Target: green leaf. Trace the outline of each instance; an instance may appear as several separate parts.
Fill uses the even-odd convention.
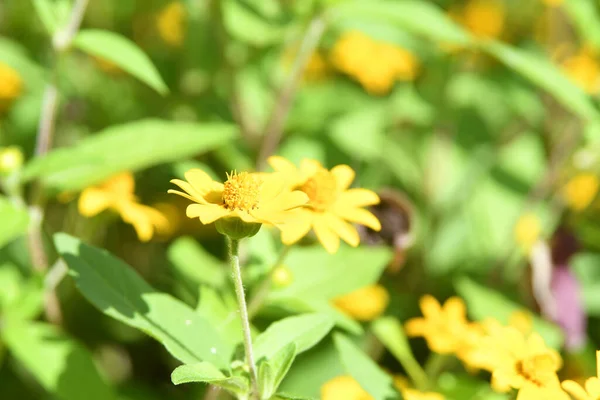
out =
[[[171,375],[172,382],[176,385],[197,382],[208,383],[225,388],[235,394],[246,394],[249,390],[249,384],[246,378],[238,376],[226,376],[217,368],[209,362],[202,362],[200,363],[183,365],[176,368]]]
[[[351,1],[343,3],[332,9],[335,22],[343,22],[344,19],[369,20],[380,23],[392,23],[402,29],[435,41],[465,45],[471,42],[470,35],[448,17],[442,9],[430,3],[419,0],[407,0],[401,1],[388,0],[384,1]]]
[[[367,392],[376,400],[402,399],[403,398],[392,389],[392,380],[391,376],[382,371],[378,365],[354,344],[352,341],[342,334],[336,333],[334,336],[334,342],[339,355],[347,373],[353,377],[360,385]]]
[[[341,117],[331,124],[329,136],[332,140],[341,150],[350,155],[361,160],[370,161],[379,158],[384,147],[386,116],[387,110],[382,104],[376,104],[346,114]],[[360,136],[355,133],[360,131]]]
[[[236,137],[238,131],[233,125],[216,123],[203,125],[199,124],[148,119],[111,127],[79,142],[73,147],[57,149],[42,158],[35,159],[24,168],[23,179],[28,180],[39,178],[46,186],[58,191],[76,191],[101,182],[120,172],[141,170],[156,165],[186,158],[218,148]]]
[[[570,17],[576,30],[578,31],[578,35],[585,43],[593,46],[595,50],[600,49],[600,26],[598,23],[600,20],[600,16],[596,1],[592,0],[570,0],[562,3],[561,7],[565,10]]]
[[[96,400],[117,400],[111,387],[105,383],[99,374],[90,355],[86,349],[60,332],[53,326],[44,323],[30,322],[12,318],[3,321],[2,337],[15,358],[20,362],[53,397],[62,400],[79,400],[83,399]]]
[[[594,253],[578,253],[572,258],[570,262],[573,272],[582,286],[581,294],[585,309],[588,315],[596,316],[600,315],[600,254]]]
[[[91,55],[102,58],[115,64],[152,88],[162,95],[169,93],[168,88],[150,59],[137,45],[128,39],[118,34],[112,32],[101,30],[81,30],[75,37],[72,44],[79,49]]]
[[[283,29],[274,23],[263,18],[241,2],[236,0],[222,0],[224,23],[226,30],[235,38],[246,43],[257,46],[266,46],[281,41],[283,36]]]
[[[276,391],[289,370],[296,356],[296,347],[295,343],[289,343],[267,361],[264,361],[259,364],[259,385],[262,398],[270,399]]]
[[[46,71],[38,65],[32,61],[28,54],[28,49],[19,43],[4,37],[0,37],[0,61],[15,69],[23,79],[25,87],[29,90],[33,90],[37,89],[41,91],[45,82]]]
[[[0,221],[2,221],[2,225],[0,227],[0,248],[16,238],[26,233],[29,222],[29,215],[26,210],[11,203],[7,198],[0,196]]]
[[[294,279],[290,285],[278,290],[273,290],[269,298],[275,300],[282,298],[293,298],[298,297],[320,299],[331,299],[335,298],[376,282],[391,259],[392,253],[390,249],[385,247],[367,247],[359,248],[342,247],[334,257],[327,252],[319,245],[308,247],[296,247],[292,248],[284,264],[289,268]]]
[[[417,387],[427,387],[429,383],[428,377],[414,357],[402,326],[396,318],[390,317],[384,317],[374,321],[371,325],[372,331],[378,339],[392,354],[400,362],[411,378]]]
[[[70,12],[70,5],[64,0],[57,1],[47,0],[33,0],[33,4],[35,11],[47,32],[52,35],[67,23],[67,17]],[[66,7],[68,7],[68,13],[66,13]]]
[[[42,278],[34,277],[26,279],[22,276],[18,268],[12,264],[7,263],[0,265],[0,296],[0,314],[5,318],[11,318],[15,317],[23,320],[36,318],[43,309],[43,300],[44,290]]]
[[[197,308],[198,313],[208,321],[220,334],[225,341],[233,346],[242,342],[243,338],[241,322],[237,308],[229,307],[216,290],[209,286],[204,285],[200,287],[200,296]]]
[[[254,342],[254,347],[256,359],[259,360],[263,357],[270,359],[279,351],[291,343],[295,343],[298,355],[314,346],[326,336],[333,326],[333,322],[327,315],[319,314],[306,314],[286,318],[271,324],[263,333],[258,336]]]
[[[143,331],[162,343],[174,357],[187,364],[207,361],[223,369],[228,369],[232,348],[222,342],[220,335],[206,320],[186,305],[167,294],[158,292],[137,275],[131,267],[107,252],[85,244],[78,239],[63,233],[54,235],[56,248],[69,267],[69,272],[84,297],[104,313],[126,324]]]
[[[455,281],[455,287],[460,296],[464,299],[467,304],[468,314],[475,320],[480,321],[490,317],[499,321],[504,324],[508,324],[512,314],[517,311],[524,311],[524,307],[513,302],[498,292],[483,286],[465,277],[461,277]],[[535,315],[532,315],[533,329],[542,336],[549,347],[556,348],[560,348],[564,340],[564,337],[560,328],[553,324]]]
[[[554,65],[547,60],[540,56],[534,55],[526,51],[493,41],[487,41],[482,44],[482,48],[507,66],[515,71],[549,93],[567,109],[587,120],[594,120],[598,118],[598,114],[591,101],[581,89],[576,86]]]
[[[226,268],[225,263],[215,257],[207,251],[191,237],[181,237],[174,242],[169,248],[167,254],[169,260],[173,265],[176,271],[187,282],[191,281],[197,284],[204,284],[216,287],[222,287],[226,278]]]
[[[288,400],[317,400],[317,398],[315,397],[309,397],[293,395],[285,393],[277,393],[275,398],[277,399]]]

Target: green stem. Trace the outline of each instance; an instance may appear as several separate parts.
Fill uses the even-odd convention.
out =
[[[272,282],[273,274],[277,267],[283,263],[288,254],[291,247],[286,245],[279,255],[277,259],[268,272],[267,275],[256,290],[255,295],[251,298],[249,302],[248,311],[250,319],[252,319],[260,309],[267,297],[270,291]]]
[[[235,289],[243,331],[245,353],[250,375],[252,391],[250,399],[258,399],[258,391],[257,374],[252,347],[252,340],[248,315],[240,266],[239,257],[239,240],[228,238],[229,255]]]
[[[425,364],[425,374],[429,377],[430,381],[436,382],[438,377],[452,358],[447,355],[445,355],[432,352],[429,357]]]

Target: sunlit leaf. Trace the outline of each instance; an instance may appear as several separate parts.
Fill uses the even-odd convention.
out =
[[[72,44],[79,49],[89,54],[111,62],[149,86],[161,94],[165,95],[169,91],[158,71],[148,56],[134,43],[125,37],[113,32],[98,30],[81,30],[75,37]]]
[[[131,267],[107,252],[85,244],[76,238],[63,233],[55,234],[55,245],[69,268],[69,272],[84,297],[104,313],[124,323],[143,331],[162,343],[173,356],[186,364],[190,364],[207,361],[222,369],[228,369],[232,348],[222,341],[219,333],[203,318],[188,306],[165,293],[158,292],[137,275]]]

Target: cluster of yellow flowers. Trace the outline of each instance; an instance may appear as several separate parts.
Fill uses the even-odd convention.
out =
[[[23,81],[17,71],[6,64],[0,62],[0,112],[6,111],[11,106],[15,99],[19,97],[23,90]]]
[[[314,160],[303,160],[299,168],[284,158],[275,156],[268,159],[275,172],[271,173],[232,172],[225,183],[216,182],[206,173],[196,168],[185,173],[186,181],[175,179],[171,181],[184,191],[169,190],[169,193],[177,194],[190,200],[194,203],[187,207],[186,214],[189,218],[198,218],[202,224],[217,223],[217,230],[234,238],[254,235],[263,223],[280,229],[283,243],[289,245],[297,242],[312,230],[328,252],[334,253],[339,249],[340,238],[352,246],[357,246],[360,240],[358,232],[349,222],[354,222],[365,225],[374,230],[380,230],[381,226],[377,218],[363,207],[379,203],[378,195],[368,189],[349,189],[356,175],[348,165],[339,165],[329,170]]]
[[[350,376],[344,375],[333,378],[325,383],[321,389],[321,400],[373,400],[373,397],[362,388],[359,383]],[[444,400],[444,396],[438,393],[430,392],[422,392],[411,388],[407,386],[404,380],[394,378],[394,386],[401,392],[404,400]]]
[[[596,197],[600,186],[600,182],[597,176],[591,173],[580,173],[571,178],[562,189],[562,196],[566,205],[575,211],[582,211],[589,207],[589,206]]]
[[[105,210],[110,209],[118,213],[125,222],[133,225],[140,240],[145,242],[151,239],[155,231],[169,231],[169,221],[161,212],[153,208],[139,203],[134,193],[135,187],[135,182],[132,173],[122,173],[112,178],[106,182],[98,186],[88,188],[83,191],[79,199],[78,205],[79,213],[86,217],[91,217],[96,215]]]
[[[492,38],[496,39],[500,37],[504,28],[505,18],[505,12],[503,3],[498,0],[472,0],[465,4],[463,8],[450,11],[450,16],[456,21],[462,25],[474,35],[481,38]]]
[[[417,60],[413,54],[399,46],[377,41],[358,31],[350,31],[341,35],[332,50],[331,59],[334,66],[339,70],[354,78],[371,94],[380,95],[387,94],[397,81],[409,81],[415,79],[419,66]]]
[[[420,301],[421,310],[424,316],[409,320],[405,326],[407,335],[413,337],[423,337],[432,351],[439,354],[452,354],[462,361],[468,369],[473,371],[484,370],[491,373],[491,387],[498,392],[508,392],[513,389],[517,390],[517,400],[541,399],[552,400],[569,400],[568,392],[578,400],[597,399],[600,392],[600,382],[597,377],[588,379],[585,390],[576,382],[568,380],[561,383],[557,374],[562,365],[562,360],[558,352],[547,347],[542,337],[531,329],[529,315],[519,312],[515,314],[507,327],[492,319],[479,323],[467,321],[465,303],[459,297],[452,297],[442,305],[433,297],[426,295]]]

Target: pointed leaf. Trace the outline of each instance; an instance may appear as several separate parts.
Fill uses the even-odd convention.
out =
[[[280,350],[291,343],[295,343],[298,354],[303,352],[309,349],[315,345],[330,331],[334,324],[332,320],[327,315],[321,314],[306,314],[304,315],[289,317],[274,323],[264,332],[257,337],[254,344],[256,359],[259,360],[263,357],[270,359]]]
[[[167,294],[158,292],[137,275],[131,267],[107,252],[82,243],[79,239],[60,232],[54,236],[56,248],[69,268],[69,272],[84,297],[105,314],[143,331],[162,343],[173,356],[183,362],[189,364],[207,361],[222,369],[229,369],[229,355],[232,351],[229,345],[223,343],[218,332],[203,318],[188,306]]]
[[[392,388],[392,378],[387,374],[370,358],[355,345],[352,341],[342,334],[334,334],[334,342],[347,373],[353,377],[360,385],[367,392],[376,400],[402,399]]]
[[[237,376],[226,376],[217,368],[213,365],[207,362],[192,364],[188,364],[180,366],[174,370],[171,376],[172,382],[176,385],[196,382],[207,383],[219,386],[230,391],[235,394],[246,394],[249,390],[249,383],[245,378]]]
[[[155,90],[159,93],[164,95],[169,92],[168,88],[150,59],[136,44],[125,37],[109,31],[99,30],[81,30],[75,37],[72,44],[79,49],[91,55],[99,57],[115,64],[125,71],[129,73]]]
[[[29,222],[29,215],[25,209],[18,207],[9,201],[6,197],[0,196],[0,221],[2,221],[2,225],[0,227],[0,247],[2,247],[14,239],[26,233]]]
[[[52,151],[44,157],[35,159],[27,165],[23,172],[23,180],[38,178],[48,187],[57,191],[76,191],[103,181],[118,173],[125,171],[133,172],[163,163],[175,161],[215,149],[235,138],[237,129],[232,125],[216,123],[212,124],[203,124],[164,121],[153,119],[149,119],[111,127],[80,141],[73,147],[57,149]]]
[[[259,366],[259,385],[261,389],[262,398],[269,399],[274,394],[289,370],[293,362],[296,355],[296,347],[295,343],[290,343],[275,354],[272,358],[267,361],[263,361]]]

